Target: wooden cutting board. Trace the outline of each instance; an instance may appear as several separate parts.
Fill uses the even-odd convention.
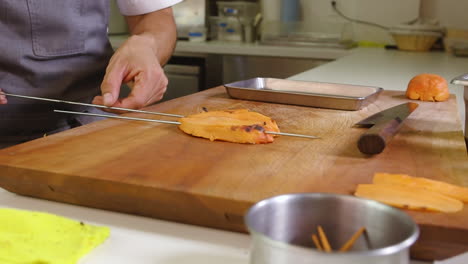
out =
[[[199,112],[205,107],[210,110],[245,108],[265,114],[276,120],[283,132],[317,135],[322,138],[314,140],[282,136],[270,144],[250,145],[211,141],[186,135],[174,125],[111,119],[105,120],[9,148],[0,151],[0,187],[19,194],[68,203],[229,230],[244,232],[243,215],[252,204],[264,198],[286,193],[309,192],[326,192],[352,195],[358,183],[370,183],[374,172],[400,173],[440,180],[468,187],[468,158],[455,100],[453,96],[446,102],[420,102],[419,108],[408,117],[398,134],[381,154],[374,156],[361,155],[356,145],[357,139],[366,129],[352,127],[354,123],[372,114],[392,106],[408,101],[400,91],[384,91],[376,102],[359,111],[346,111],[236,100],[229,98],[222,86],[189,96],[151,106],[148,110],[186,115]],[[442,259],[468,250],[468,205],[462,212],[450,214],[419,212],[408,212],[421,227],[421,236],[412,249],[412,257],[420,259]],[[131,116],[149,118],[165,118],[144,114],[127,114]]]

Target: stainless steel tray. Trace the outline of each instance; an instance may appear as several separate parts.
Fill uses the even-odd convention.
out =
[[[239,99],[259,101],[306,106],[344,110],[358,110],[374,101],[383,89],[379,87],[354,85],[333,83],[297,81],[271,78],[255,78],[251,79],[225,84],[226,89],[229,96]]]

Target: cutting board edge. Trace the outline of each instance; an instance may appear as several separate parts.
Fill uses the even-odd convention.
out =
[[[13,168],[8,166],[0,165],[0,171],[3,175],[0,179],[0,187],[8,191],[19,195],[76,205],[135,215],[208,227],[246,233],[243,221],[244,214],[253,204],[253,202],[229,199],[222,197],[190,192],[186,190],[174,190],[119,182],[106,179],[92,179],[81,176],[72,176],[63,174],[46,172],[25,168]],[[9,170],[15,173],[8,173]]]
[[[169,190],[156,189],[146,186],[141,186],[101,179],[91,179],[83,177],[46,173],[29,169],[22,169],[14,168],[17,174],[4,174],[0,179],[0,186],[11,192],[21,195],[70,204],[106,210],[199,226],[243,233],[248,233],[243,220],[245,212],[253,205],[255,201],[228,200],[224,198]],[[416,244],[411,247],[411,257],[415,259],[432,261],[452,257],[467,250],[468,241],[460,240],[454,242],[453,238],[464,234],[468,240],[468,230],[457,228],[443,227],[424,224],[420,225],[421,234]],[[66,190],[62,183],[81,186],[80,191],[71,193]],[[126,193],[133,193],[134,197],[122,196],[122,190]],[[0,165],[0,171],[4,172],[8,170],[7,166]],[[158,206],[161,201],[157,199],[162,199],[162,204],[169,204],[172,206]],[[174,199],[175,196],[177,200],[170,203],[166,199]],[[232,212],[223,209],[236,209]],[[137,205],[133,208],[129,205]],[[64,177],[69,179],[64,181]],[[24,184],[25,180],[29,184]],[[103,187],[107,191],[102,191]]]

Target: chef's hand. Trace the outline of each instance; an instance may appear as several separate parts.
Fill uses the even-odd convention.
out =
[[[7,103],[7,99],[5,95],[4,95],[2,90],[0,88],[0,106],[1,104],[5,104]]]
[[[141,15],[131,16],[126,16],[127,22],[131,36],[115,53],[111,59],[101,86],[101,95],[94,98],[93,103],[109,106],[138,109],[153,103],[161,99],[166,89],[168,82],[161,65],[167,63],[174,49],[177,37],[176,34],[176,27],[171,7]],[[119,95],[121,84],[131,82],[131,91],[128,97],[119,99]]]
[[[102,96],[96,96],[93,101],[94,104],[100,104],[108,106],[138,109],[156,102],[162,99],[167,87],[168,81],[161,66],[155,51],[155,43],[150,35],[133,35],[120,47],[116,51],[112,57],[106,70],[106,73],[101,85]],[[128,97],[119,99],[120,88],[122,83],[128,83],[131,91]]]

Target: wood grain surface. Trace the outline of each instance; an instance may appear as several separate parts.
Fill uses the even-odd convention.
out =
[[[440,180],[468,187],[468,157],[454,96],[445,102],[417,102],[421,105],[406,120],[398,133],[388,144],[382,153],[372,156],[363,155],[357,148],[357,140],[367,129],[353,127],[354,123],[377,112],[407,101],[401,91],[384,91],[376,102],[359,111],[346,111],[236,100],[229,98],[221,86],[199,93],[151,106],[147,110],[186,115],[201,112],[203,107],[212,110],[245,108],[262,113],[275,119],[283,132],[316,135],[322,137],[316,140],[281,136],[270,144],[250,145],[222,142],[215,142],[186,135],[174,125],[124,120],[108,119],[5,149],[0,150],[0,186],[18,194],[68,203],[229,230],[245,232],[243,215],[254,202],[279,194],[303,192],[326,192],[352,195],[358,183],[370,183],[374,172],[400,173]],[[412,257],[419,259],[442,259],[468,250],[468,205],[463,211],[451,214],[407,211],[421,227],[421,237],[412,248]],[[127,116],[173,120],[169,118],[134,113]]]

